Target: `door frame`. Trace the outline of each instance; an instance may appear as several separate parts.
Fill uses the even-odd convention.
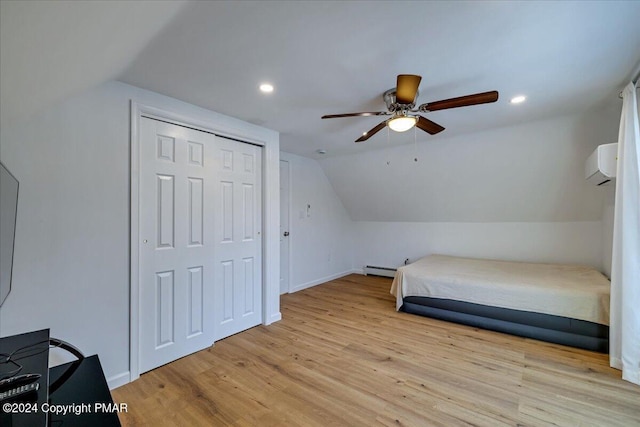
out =
[[[140,224],[140,143],[139,139],[140,119],[142,115],[177,125],[215,134],[215,135],[257,145],[262,147],[262,204],[261,208],[263,237],[262,242],[262,325],[268,325],[281,319],[279,308],[280,263],[279,230],[279,135],[275,132],[192,106],[183,107],[176,103],[178,109],[192,109],[193,111],[183,114],[140,103],[132,99],[130,103],[130,263],[130,311],[129,315],[130,329],[129,352],[129,382],[136,380],[140,375],[139,351],[140,341],[140,267],[139,242]],[[274,173],[273,168],[278,165]]]
[[[287,229],[290,233],[291,229],[291,169],[291,164],[289,160],[285,158],[280,158],[279,166],[282,166],[282,162],[286,162],[287,176],[288,180],[287,185],[288,193],[288,203],[286,207],[288,214],[288,223]],[[291,287],[290,278],[291,280],[291,266],[290,262],[291,244],[290,239],[287,239],[288,250],[287,253],[289,255],[289,259],[287,263],[288,268],[286,272],[287,278],[287,288],[285,293],[290,293]],[[282,296],[282,290],[280,290],[281,294]],[[280,219],[282,218],[280,215]],[[282,274],[282,270],[280,273]]]

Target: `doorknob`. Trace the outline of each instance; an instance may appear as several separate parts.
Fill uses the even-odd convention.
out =
[[[286,237],[289,236],[290,233],[287,231],[286,231],[282,234]]]

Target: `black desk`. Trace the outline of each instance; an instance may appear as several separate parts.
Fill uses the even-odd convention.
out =
[[[118,415],[114,411],[116,407],[113,402],[98,356],[94,355],[79,361],[72,362],[49,369],[49,402],[57,408],[68,408],[72,410],[65,415],[49,412],[49,426],[82,426],[103,427],[120,426]]]
[[[28,413],[6,413],[0,404],[0,423],[1,427],[74,426],[121,426],[113,402],[98,356],[92,356],[48,369],[49,329],[0,339],[0,353],[8,353],[26,346],[34,346],[28,355],[17,362],[23,366],[21,373],[41,373],[40,387],[37,393],[21,396],[8,402],[27,402],[31,405]],[[0,374],[9,368],[0,363]]]

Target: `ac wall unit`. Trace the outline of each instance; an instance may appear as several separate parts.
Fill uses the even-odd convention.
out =
[[[588,158],[585,165],[585,174],[587,181],[599,186],[608,184],[616,177],[617,159],[617,153],[618,143],[611,143],[598,146],[594,152]]]

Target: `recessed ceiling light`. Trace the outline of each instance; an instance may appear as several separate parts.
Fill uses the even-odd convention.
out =
[[[514,104],[518,104],[524,102],[526,99],[527,98],[523,95],[513,97],[510,101],[510,103]]]
[[[268,83],[264,83],[259,86],[260,91],[261,91],[264,93],[270,93],[274,91],[274,86]]]
[[[319,149],[315,151],[318,152],[316,153],[323,155],[327,153],[327,150],[323,149]]]

